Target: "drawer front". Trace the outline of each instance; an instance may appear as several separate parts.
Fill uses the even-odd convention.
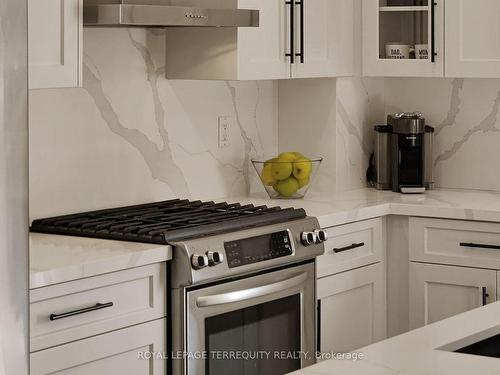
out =
[[[37,352],[30,355],[30,375],[62,374],[67,375],[107,375],[111,374],[130,375],[166,375],[166,361],[154,356],[148,356],[149,352],[166,353],[166,319],[158,320],[67,344]]]
[[[327,228],[328,239],[325,245],[325,254],[319,257],[317,263],[317,273],[318,277],[322,277],[378,262],[383,261],[384,246],[383,225],[384,219],[379,218],[340,226]]]
[[[424,218],[410,218],[410,260],[415,261],[475,267],[493,269],[500,269],[500,224],[492,223]]]
[[[166,317],[166,263],[160,263],[61,284],[39,289],[32,290],[30,294],[30,343],[32,352],[53,346],[156,319]]]

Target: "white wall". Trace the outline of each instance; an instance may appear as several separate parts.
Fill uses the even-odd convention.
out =
[[[250,157],[272,155],[277,152],[277,85],[271,81],[251,82],[169,81],[164,78],[165,44],[163,31],[133,29],[84,29],[84,83],[81,89],[34,90],[30,92],[31,218],[180,197],[199,199],[238,196],[260,189],[250,162]],[[218,115],[229,115],[233,119],[230,135],[230,148],[218,149],[217,125]]]
[[[28,375],[28,193],[28,171],[27,96],[27,29],[26,24],[27,4],[26,0],[1,0],[0,5],[0,375]]]

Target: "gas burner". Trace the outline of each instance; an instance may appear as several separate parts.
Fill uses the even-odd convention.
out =
[[[245,229],[286,222],[305,218],[306,214],[303,209],[299,209],[248,205],[196,201],[175,199],[161,202],[88,212],[35,220],[30,228],[32,232],[99,238],[117,240],[163,244],[225,233]]]

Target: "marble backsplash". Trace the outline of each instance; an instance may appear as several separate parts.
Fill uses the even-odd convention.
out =
[[[84,34],[84,55],[83,88],[32,90],[30,94],[30,214],[32,218],[180,197],[196,199],[209,199],[245,195],[250,191],[261,190],[250,161],[250,157],[276,154],[278,145],[277,98],[277,83],[269,81],[234,82],[216,81],[172,81],[164,78],[164,35],[161,31],[132,29],[85,29]],[[230,119],[230,147],[218,148],[217,122],[220,115],[227,115]]]
[[[279,151],[296,150],[315,156],[319,156],[324,158],[318,177],[311,190],[325,192],[344,191],[366,187],[366,172],[373,147],[373,125],[384,121],[384,79],[374,78],[345,77],[347,78],[328,79],[287,80],[279,82]]]
[[[428,123],[436,128],[434,156],[435,177],[437,186],[444,188],[459,188],[500,191],[500,119],[499,115],[500,97],[500,79],[397,79],[385,79],[385,104],[386,114],[401,111],[418,111],[424,114]]]

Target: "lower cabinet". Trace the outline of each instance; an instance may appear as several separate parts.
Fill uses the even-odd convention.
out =
[[[385,266],[384,262],[367,266],[331,276],[325,277],[317,280],[319,336],[319,350],[325,353],[330,352],[349,352],[386,338],[386,305]]]
[[[461,313],[479,307],[497,300],[497,271],[484,269],[417,263],[411,262],[410,267],[410,328],[414,329]]]
[[[130,375],[166,375],[166,361],[162,359],[156,359],[142,353],[166,353],[166,318],[154,321],[149,322],[97,336],[32,353],[30,357],[31,375],[63,374],[68,375],[107,375],[111,374]]]

